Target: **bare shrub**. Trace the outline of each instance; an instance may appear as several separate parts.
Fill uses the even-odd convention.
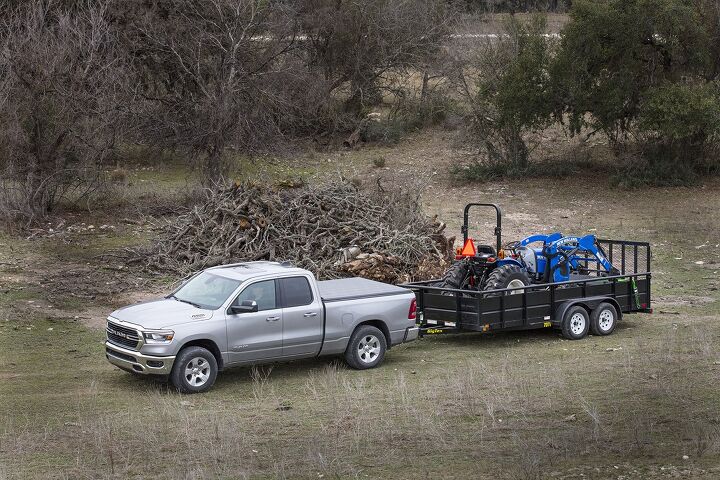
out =
[[[322,82],[309,75],[298,52],[298,34],[291,8],[280,4],[242,0],[171,0],[139,18],[140,25],[131,38],[131,48],[141,59],[138,65],[144,102],[138,108],[142,137],[156,145],[187,149],[195,158],[206,181],[215,180],[227,173],[230,161],[226,151],[229,147],[250,153],[272,148],[278,138],[288,134],[312,130],[314,119],[321,115],[326,98],[322,94]]]
[[[694,450],[694,454],[700,457],[713,453],[717,453],[720,442],[720,429],[718,426],[711,424],[705,419],[699,419],[691,421],[687,424],[687,431],[686,435],[690,438],[691,444]]]
[[[438,1],[412,0],[401,2],[382,0],[372,0],[360,2],[338,2],[334,0],[298,0],[299,11],[303,33],[307,36],[308,67],[323,78],[331,95],[343,93],[345,110],[351,112],[361,112],[364,107],[380,103],[383,93],[390,90],[393,75],[426,65],[429,57],[438,52],[444,41],[448,38],[452,17],[445,2]]]
[[[252,366],[251,371],[252,385],[253,395],[258,405],[262,405],[270,398],[275,398],[275,391],[269,381],[270,376],[272,372],[272,365],[269,366]]]
[[[0,28],[0,98],[0,175],[0,210],[6,218],[23,220],[28,223],[41,219],[63,199],[84,197],[98,185],[101,167],[105,162],[123,128],[124,62],[118,51],[116,40],[106,19],[106,3],[94,3],[77,7],[70,11],[56,6],[51,2],[34,0],[7,11]]]

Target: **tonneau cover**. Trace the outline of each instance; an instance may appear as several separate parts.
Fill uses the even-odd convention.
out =
[[[402,294],[411,292],[410,290],[400,287],[367,279],[357,277],[355,278],[350,278],[322,281],[318,281],[318,287],[321,297],[325,302],[347,300],[361,298]]]

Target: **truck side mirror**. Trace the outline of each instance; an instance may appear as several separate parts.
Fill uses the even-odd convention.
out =
[[[230,311],[234,314],[252,313],[258,311],[258,306],[256,301],[250,300],[243,300],[240,305],[230,305]]]

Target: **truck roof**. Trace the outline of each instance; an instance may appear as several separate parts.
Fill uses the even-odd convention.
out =
[[[269,274],[278,273],[286,274],[289,273],[296,273],[304,274],[308,271],[297,267],[287,263],[283,263],[267,261],[253,261],[212,267],[205,270],[230,279],[242,281],[252,278]]]

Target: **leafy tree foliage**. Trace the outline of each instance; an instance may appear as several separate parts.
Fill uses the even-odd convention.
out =
[[[460,89],[471,105],[471,130],[480,147],[485,165],[474,165],[472,169],[482,176],[485,167],[494,173],[500,165],[510,174],[524,174],[528,167],[529,151],[523,136],[530,131],[539,129],[548,124],[550,107],[549,84],[550,40],[544,35],[546,26],[544,17],[536,14],[527,23],[510,16],[505,28],[506,34],[498,38],[489,38],[470,61],[469,73],[462,73],[459,81]]]
[[[571,12],[571,22],[563,29],[561,45],[553,66],[554,88],[558,101],[556,115],[569,114],[571,131],[576,132],[586,126],[602,130],[615,140],[628,133],[640,112],[647,91],[667,82],[677,82],[688,76],[701,77],[710,63],[709,46],[710,40],[700,21],[697,8],[682,0],[612,0],[600,2],[578,1]]]
[[[561,44],[552,66],[552,92],[553,112],[558,120],[568,122],[570,132],[574,134],[585,128],[604,132],[618,149],[634,140],[649,164],[663,162],[669,165],[682,165],[691,171],[699,166],[706,167],[711,144],[717,139],[718,99],[718,11],[715,2],[674,0],[613,0],[594,2],[583,0],[574,3],[570,22],[563,31]],[[658,168],[659,176],[672,175],[673,168]]]

